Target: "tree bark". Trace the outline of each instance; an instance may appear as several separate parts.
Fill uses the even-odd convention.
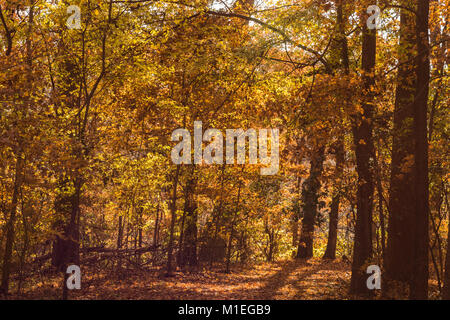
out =
[[[19,136],[16,155],[16,162],[14,182],[9,218],[6,225],[6,234],[5,251],[3,256],[2,277],[0,287],[0,292],[7,295],[9,290],[9,283],[11,264],[11,260],[15,235],[14,227],[16,218],[19,192],[23,182],[23,172],[25,164],[24,153],[22,148],[23,144],[19,131]],[[26,69],[27,83],[28,87],[26,89],[29,93],[33,91],[33,59],[32,36],[34,20],[34,6],[31,0],[30,2],[28,20],[28,26],[26,40]],[[5,29],[8,44],[7,45],[6,55],[9,56],[12,49],[12,37],[4,19],[2,12],[0,11],[0,16]],[[32,102],[28,96],[23,104],[24,108],[24,114],[28,114],[28,109]]]
[[[429,4],[429,0],[417,0],[416,27],[416,33],[417,49],[418,53],[416,59],[416,76],[417,80],[414,107],[414,124],[415,146],[414,150],[415,206],[415,216],[414,257],[413,274],[410,292],[410,299],[428,299],[428,272],[429,224],[429,200],[428,159],[427,120],[428,101],[430,70],[428,28]]]
[[[374,185],[373,180],[373,176],[374,154],[372,130],[373,107],[373,87],[375,83],[374,72],[376,56],[376,29],[369,30],[366,24],[367,16],[363,13],[362,54],[362,62],[363,84],[365,98],[362,105],[363,110],[363,114],[355,117],[352,130],[355,149],[356,161],[356,170],[358,174],[357,207],[351,281],[350,288],[350,293],[354,294],[365,295],[370,294],[366,284],[367,277],[366,268],[372,257],[372,218]]]
[[[239,206],[241,194],[241,187],[242,185],[240,180],[239,182],[238,191],[235,209],[231,223],[230,227],[230,231],[227,248],[226,263],[226,268],[225,273],[230,273],[231,256],[232,248],[232,242],[234,234],[234,229],[237,217],[237,215],[239,211]],[[243,166],[242,173],[244,169],[244,167]]]
[[[450,218],[449,221],[448,225],[447,242],[447,247],[445,263],[444,283],[442,294],[442,299],[446,300],[450,300]]]
[[[381,241],[381,254],[383,262],[385,261],[386,243],[385,217],[384,213],[383,204],[384,198],[383,194],[382,181],[382,172],[379,161],[380,155],[379,150],[378,154],[375,158],[376,176],[376,183],[378,199],[378,209],[380,225]]]
[[[160,204],[159,199],[158,197],[158,202],[156,211],[155,224],[153,238],[153,245],[156,246],[158,245],[159,231],[159,220]]]
[[[384,295],[390,297],[418,299],[426,299],[428,294],[428,248],[429,244],[428,225],[429,210],[428,205],[428,169],[427,114],[429,75],[428,21],[429,1],[418,1],[414,8],[416,12],[415,16],[402,9],[401,14],[400,39],[400,54],[399,61],[401,65],[398,72],[398,83],[394,113],[394,136],[392,154],[391,183],[389,206],[390,210],[386,254]],[[414,61],[414,64],[404,62]]]
[[[341,182],[343,171],[345,158],[344,137],[340,135],[336,144],[335,151],[335,155],[336,165],[334,178],[335,182],[329,218],[329,229],[327,247],[323,258],[328,259],[335,259],[336,255],[337,233],[339,214],[340,194]],[[338,29],[338,36],[336,42],[339,44],[338,48],[340,59],[340,67],[345,75],[349,75],[349,67],[348,46],[347,37],[345,31],[346,19],[344,19],[344,15],[343,0],[336,0],[336,22]],[[343,106],[347,101],[342,101]],[[347,98],[345,96],[343,100]]]
[[[18,201],[18,195],[20,190],[22,179],[22,166],[23,160],[21,155],[19,153],[16,163],[14,183],[13,193],[11,203],[10,213],[9,218],[6,225],[6,236],[5,251],[3,257],[2,274],[2,278],[0,290],[4,295],[7,295],[9,290],[9,282],[11,265],[11,261],[14,238],[15,233],[14,228],[16,216]]]
[[[298,245],[298,249],[296,258],[300,259],[303,258],[309,258],[313,257],[313,246],[315,222],[317,214],[318,196],[321,187],[320,178],[323,170],[324,152],[324,147],[319,147],[317,151],[312,155],[310,160],[311,166],[309,176],[303,185],[302,193],[303,207],[303,216],[301,234]]]
[[[174,267],[173,264],[173,259],[174,239],[174,235],[176,216],[176,211],[177,189],[180,170],[180,166],[177,166],[175,173],[172,192],[171,207],[171,218],[170,229],[168,249],[167,261],[167,265],[166,276],[173,276]]]
[[[219,233],[220,221],[223,214],[224,193],[225,171],[225,162],[221,167],[221,176],[220,197],[219,204],[217,210],[217,211],[214,217],[215,223],[214,233],[213,240],[213,245],[216,246],[218,234]],[[216,256],[215,251],[217,248],[212,247],[214,248],[210,248],[210,265],[212,268],[214,260]]]
[[[327,244],[326,250],[323,258],[328,259],[335,259],[336,257],[337,233],[339,214],[340,192],[342,175],[343,175],[344,157],[345,152],[344,148],[343,141],[338,141],[336,148],[336,159],[335,178],[335,182],[332,201],[330,209],[329,222],[329,228]]]
[[[121,249],[122,248],[123,230],[123,216],[121,215],[119,215],[118,220],[118,230],[117,245],[117,249]]]
[[[192,174],[186,186],[185,205],[185,222],[183,239],[180,240],[181,250],[182,248],[180,265],[182,266],[186,265],[193,266],[197,266],[198,262],[197,255],[197,237],[198,233],[197,226],[197,219],[198,215],[197,208],[197,204],[195,198],[195,187],[196,181],[194,175],[194,168],[191,174]]]

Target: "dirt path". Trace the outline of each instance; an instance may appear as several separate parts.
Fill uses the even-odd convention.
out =
[[[121,278],[96,274],[83,276],[82,289],[70,293],[72,299],[345,299],[350,277],[350,268],[348,264],[336,261],[324,261],[317,259],[312,259],[308,261],[288,261],[270,264],[261,264],[251,268],[235,269],[230,275],[216,271],[206,271],[194,273],[178,273],[172,278],[164,278],[159,271],[125,272]],[[26,291],[24,295],[14,297],[14,298],[39,299],[57,299],[60,295],[60,281],[55,278]]]

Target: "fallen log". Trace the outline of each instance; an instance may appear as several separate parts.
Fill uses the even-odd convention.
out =
[[[133,249],[119,249],[100,247],[95,247],[81,248],[79,252],[83,254],[90,253],[100,253],[123,254],[135,254],[144,253],[157,250],[161,246],[159,245],[155,246],[153,245],[145,247]],[[32,260],[30,264],[34,264],[39,263],[41,264],[48,260],[52,257],[52,253],[49,253],[42,256],[36,258]]]

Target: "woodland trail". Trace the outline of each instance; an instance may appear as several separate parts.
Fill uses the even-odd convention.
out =
[[[218,270],[193,272],[177,272],[175,277],[165,278],[159,270],[124,271],[121,276],[109,276],[105,274],[87,274],[83,276],[82,290],[70,292],[70,299],[141,299],[145,300],[160,299],[192,299],[207,300],[211,299],[242,300],[250,299],[263,300],[274,299],[278,300],[293,299],[348,299],[347,291],[350,279],[350,265],[339,260],[331,261],[316,259],[257,264],[252,267],[235,267],[229,275]],[[20,298],[31,299],[58,299],[60,292],[60,280],[56,278],[26,290]]]

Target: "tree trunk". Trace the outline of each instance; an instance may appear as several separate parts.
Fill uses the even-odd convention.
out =
[[[178,266],[183,267],[185,266],[183,241],[184,239],[185,227],[186,215],[188,208],[188,184],[187,184],[185,189],[184,206],[183,213],[181,218],[180,227],[180,233],[178,241],[178,245],[177,262]]]
[[[118,230],[117,245],[117,249],[121,249],[122,248],[123,230],[123,216],[121,215],[119,215],[118,222]]]
[[[213,245],[215,246],[217,242],[217,238],[219,231],[220,221],[223,214],[223,195],[224,191],[225,171],[225,163],[224,163],[221,168],[221,177],[220,196],[219,205],[215,217],[214,215],[215,223],[214,233],[213,240]],[[211,248],[210,251],[210,267],[212,267],[216,255],[214,252],[219,248]]]
[[[415,202],[415,231],[413,247],[414,247],[414,257],[413,274],[410,292],[410,299],[428,299],[428,258],[429,236],[429,201],[428,160],[427,121],[428,101],[430,70],[428,30],[429,0],[417,0],[416,27],[417,54],[416,63],[416,76],[417,80],[414,107],[414,124],[415,146],[414,152]]]
[[[324,147],[319,147],[317,151],[312,156],[310,161],[311,165],[309,176],[303,185],[302,193],[303,207],[303,216],[301,234],[298,245],[298,249],[296,258],[311,258],[313,255],[313,244],[315,221],[317,215],[318,195],[321,186],[320,179],[323,170],[324,152]]]
[[[24,244],[19,259],[20,264],[19,275],[19,281],[17,287],[17,294],[21,294],[23,280],[25,279],[24,270],[25,262],[28,251],[30,239],[29,234],[29,229],[26,215],[26,211],[24,209],[24,201],[22,191],[21,193],[21,207],[22,219],[22,223],[24,230]]]
[[[197,222],[198,215],[197,208],[197,204],[195,198],[195,193],[196,179],[194,176],[195,172],[193,167],[189,180],[186,186],[185,209],[186,216],[185,219],[185,227],[182,243],[181,266],[187,265],[190,266],[197,266],[198,262],[197,255],[197,235],[198,237]]]
[[[428,1],[417,1],[418,6],[413,8],[416,12],[416,21],[414,15],[405,10],[401,11],[399,72],[394,113],[394,130],[392,156],[391,183],[389,206],[390,210],[386,254],[384,295],[390,297],[421,299],[427,298],[428,282],[428,172],[427,136],[426,135],[429,74],[428,31]],[[413,60],[415,64],[404,62]]]
[[[294,212],[292,220],[292,245],[295,246],[298,242],[299,223],[299,219],[298,212]]]
[[[177,189],[180,170],[180,166],[177,167],[174,178],[172,195],[171,204],[171,215],[170,232],[169,237],[167,265],[166,276],[173,276],[174,267],[173,266],[173,257],[174,239],[174,235],[176,216],[176,211]]]
[[[363,83],[365,99],[362,105],[363,110],[363,114],[355,116],[353,127],[353,137],[355,149],[356,161],[356,170],[358,174],[357,207],[351,281],[350,289],[350,293],[363,295],[369,293],[366,283],[367,278],[366,267],[370,262],[372,255],[372,220],[373,198],[374,187],[373,178],[374,153],[372,131],[373,105],[373,93],[372,88],[375,82],[373,73],[375,65],[376,55],[376,29],[368,30],[366,23],[367,19],[367,15],[363,13],[362,54],[362,61]]]
[[[332,201],[330,209],[329,222],[329,230],[328,234],[327,247],[323,258],[328,259],[335,259],[336,257],[337,234],[339,211],[341,181],[343,173],[344,159],[345,152],[344,148],[343,141],[339,141],[336,147],[336,161],[335,178],[335,182]]]
[[[336,167],[335,172],[335,182],[332,201],[330,209],[329,222],[329,229],[327,247],[323,258],[328,259],[335,259],[336,255],[337,231],[339,214],[340,194],[341,182],[343,171],[345,158],[344,137],[340,136],[338,139],[335,150]],[[343,0],[336,0],[336,22],[338,29],[338,35],[335,40],[339,44],[338,48],[340,59],[340,67],[345,75],[349,75],[349,67],[348,46],[347,37],[345,31],[346,19],[344,19],[343,6]],[[348,102],[346,101],[342,101],[342,105]]]
[[[79,264],[79,227],[78,222],[80,194],[81,186],[79,180],[75,182],[74,188],[75,189],[73,194],[67,195],[62,192],[61,196],[55,202],[55,211],[61,215],[61,220],[56,227],[62,227],[62,235],[57,235],[53,245],[52,260],[52,265],[64,273],[68,263]],[[65,181],[61,189],[66,188]]]
[[[298,245],[299,237],[299,221],[301,212],[300,211],[300,203],[301,189],[301,185],[302,179],[299,171],[297,181],[297,193],[298,197],[295,198],[295,205],[292,220],[292,246],[294,246]]]
[[[384,293],[388,297],[397,297],[404,298],[408,296],[410,278],[412,274],[413,256],[414,205],[414,190],[413,167],[414,156],[413,123],[413,111],[414,89],[416,80],[409,64],[404,62],[411,60],[414,54],[413,46],[414,16],[402,8],[400,23],[400,35],[399,64],[394,112],[394,124],[392,154],[389,200],[388,238],[386,250]]]
[[[9,290],[9,282],[11,263],[11,259],[15,233],[14,228],[16,216],[18,201],[18,196],[20,189],[22,181],[22,165],[23,161],[19,153],[16,162],[15,175],[14,182],[14,186],[12,198],[9,218],[6,225],[6,238],[5,251],[3,257],[2,274],[2,278],[0,290],[4,295],[7,295]]]
[[[122,241],[123,239],[123,231],[124,227],[123,216],[121,215],[119,215],[118,222],[118,228],[117,245],[117,249],[121,249],[123,245]],[[117,264],[117,269],[120,270],[122,265],[122,257],[119,253],[118,255]]]
[[[159,221],[160,203],[158,198],[158,202],[156,211],[155,224],[153,238],[153,245],[156,247],[158,245],[159,229]]]
[[[239,182],[238,191],[235,209],[231,223],[229,236],[227,248],[226,263],[226,268],[225,272],[228,273],[230,272],[231,255],[232,249],[232,242],[234,234],[234,228],[239,210],[239,206],[241,193],[241,187],[242,185],[240,181]],[[244,167],[243,166],[242,173],[244,169]]]
[[[0,287],[0,292],[7,296],[9,289],[9,282],[11,262],[15,233],[14,228],[16,217],[19,193],[23,182],[23,170],[25,165],[25,161],[23,153],[21,138],[19,133],[18,150],[16,154],[17,158],[16,162],[14,182],[9,219],[6,224],[6,234],[5,251],[3,256],[2,277]],[[29,1],[29,6],[28,25],[26,41],[26,72],[28,88],[25,88],[30,94],[33,90],[33,45],[32,47],[34,16],[34,6],[32,1]],[[7,41],[8,43],[6,53],[7,57],[11,53],[12,45],[12,41],[11,34],[7,27],[2,13],[0,11],[1,19],[5,28]],[[30,96],[25,100],[23,113],[26,115],[32,102]]]
[[[442,299],[449,300],[450,300],[450,218],[449,221],[448,225],[447,242],[447,247],[445,264],[444,283],[442,294]]]

